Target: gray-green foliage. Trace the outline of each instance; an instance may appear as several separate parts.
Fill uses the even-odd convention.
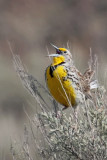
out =
[[[55,117],[54,114],[43,113],[39,115],[39,119],[41,123],[42,120],[43,128],[48,132],[45,132],[48,138],[50,144],[48,149],[43,149],[42,153],[44,153],[44,155],[42,154],[46,159],[50,158],[55,157],[54,159],[70,160],[78,160],[76,159],[84,160],[88,160],[92,159],[99,160],[103,160],[107,159],[107,151],[106,153],[107,147],[107,120],[106,109],[102,108],[96,108],[92,107],[94,108],[89,109],[88,115],[90,118],[90,123],[87,116],[85,112],[84,111],[84,115],[82,115],[82,117],[78,115],[78,120],[77,125],[73,118],[75,118],[75,117],[71,115],[68,118],[64,113],[60,113],[59,117]],[[79,113],[83,112],[83,110]]]

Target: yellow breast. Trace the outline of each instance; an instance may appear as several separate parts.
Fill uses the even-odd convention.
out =
[[[61,104],[65,106],[65,107],[74,106],[76,105],[76,95],[75,90],[72,85],[72,81],[70,80],[65,78],[67,75],[67,73],[65,69],[63,68],[65,67],[60,65],[58,66],[54,69],[52,73],[50,71],[50,66],[47,68],[46,73],[46,79],[47,85],[49,89],[49,90],[52,95],[56,100],[57,101]]]

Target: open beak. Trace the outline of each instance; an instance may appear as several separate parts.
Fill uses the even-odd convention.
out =
[[[55,54],[47,55],[50,57],[58,57],[60,55],[56,53]],[[54,45],[51,43],[50,43],[57,51],[56,52],[60,49]]]

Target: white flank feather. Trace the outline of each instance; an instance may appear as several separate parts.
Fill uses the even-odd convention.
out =
[[[98,82],[99,81],[95,80],[91,82],[90,85],[90,89],[94,89],[98,88],[99,84],[98,86]]]

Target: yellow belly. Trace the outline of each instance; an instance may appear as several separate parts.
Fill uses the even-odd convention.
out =
[[[46,73],[46,79],[47,85],[49,89],[49,90],[52,95],[56,100],[57,101],[61,104],[65,106],[65,107],[74,106],[76,105],[76,95],[75,90],[72,86],[72,84],[71,80],[65,80],[64,77],[66,77],[67,73],[65,69],[64,71],[64,66],[58,66],[53,72],[53,78],[50,74],[50,67],[47,68]]]

